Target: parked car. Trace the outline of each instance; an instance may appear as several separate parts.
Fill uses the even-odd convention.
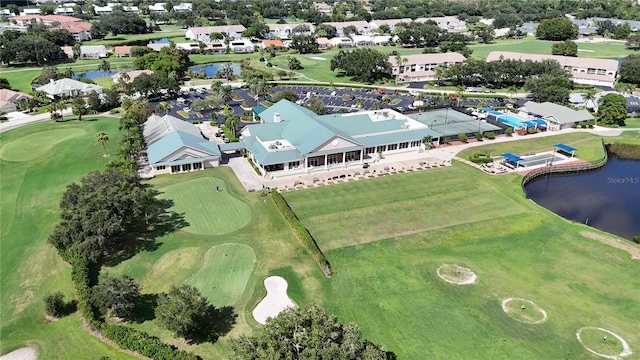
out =
[[[187,107],[185,107],[184,106],[183,111],[188,112],[192,111],[191,110],[191,108]]]
[[[384,94],[385,92],[385,88],[378,88],[377,91],[379,94]]]
[[[304,96],[308,93],[307,92],[306,90],[302,90],[301,93],[302,96]]]

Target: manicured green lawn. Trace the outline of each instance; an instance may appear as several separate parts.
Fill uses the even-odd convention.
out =
[[[554,42],[550,41],[539,40],[534,37],[528,37],[521,39],[496,40],[490,44],[475,44],[468,46],[473,50],[472,57],[485,60],[490,51],[505,51],[552,55],[552,47]],[[588,57],[605,58],[624,57],[635,52],[626,48],[625,44],[619,42],[597,43],[584,43],[580,42],[578,44],[578,57]]]
[[[114,359],[128,359],[132,357],[112,349],[87,333],[77,315],[73,314],[53,323],[45,322],[42,298],[49,292],[62,291],[66,296],[66,301],[71,301],[73,292],[69,268],[46,241],[58,218],[58,202],[67,184],[78,180],[91,170],[102,169],[108,160],[102,156],[102,147],[95,139],[95,134],[102,130],[110,136],[107,146],[110,152],[115,152],[118,135],[118,124],[117,119],[86,117],[84,122],[69,121],[62,123],[39,123],[0,134],[0,192],[0,279],[0,354],[27,345],[33,346],[39,352],[39,358],[55,359],[92,358],[97,354],[108,356]]]
[[[230,233],[240,229],[248,224],[251,219],[251,210],[248,204],[233,196],[226,188],[226,183],[220,178],[211,177],[202,178],[171,185],[157,190],[161,192],[161,198],[171,199],[174,203],[172,211],[185,214],[185,220],[190,224],[183,230],[193,233],[203,235],[220,235]],[[217,186],[221,191],[216,191]]]
[[[581,159],[589,161],[594,161],[599,159],[605,155],[602,148],[601,137],[590,133],[585,132],[583,133],[573,133],[559,134],[556,136],[551,136],[532,139],[525,136],[521,140],[501,143],[493,143],[489,140],[485,140],[486,145],[479,147],[469,148],[456,155],[467,160],[470,155],[480,152],[487,153],[497,156],[503,153],[512,153],[516,155],[524,155],[525,153],[538,152],[553,151],[553,144],[563,143],[571,146],[577,149],[575,156]]]
[[[334,204],[329,207],[346,219],[357,218],[363,205],[372,213],[366,223],[350,223],[357,235],[360,227],[373,227],[386,216],[391,216],[409,227],[407,233],[378,240],[385,235],[370,234],[371,241],[324,251],[335,273],[329,281],[316,275],[323,288],[319,291],[303,290],[307,300],[320,291],[324,295],[322,305],[345,321],[355,321],[360,325],[366,338],[384,345],[401,359],[431,358],[476,359],[590,358],[588,352],[577,341],[575,333],[582,326],[602,326],[624,337],[632,346],[640,342],[640,337],[629,319],[640,317],[637,307],[640,263],[626,253],[581,236],[580,231],[596,231],[585,226],[567,222],[524,198],[517,175],[488,176],[461,163],[455,163],[452,167],[360,181],[368,186],[354,187],[353,182],[286,193],[286,199],[315,236],[336,228],[336,238],[343,235],[335,222],[317,223],[312,215],[326,210],[311,208],[310,203],[322,207],[317,199],[331,199]],[[539,324],[527,324],[510,317],[501,308],[502,299],[517,297],[533,301],[546,311],[549,319]],[[437,276],[436,271],[443,264],[458,264],[469,268],[479,276],[475,284],[461,286],[448,283]],[[483,199],[493,201],[504,207],[504,214],[490,219],[477,219],[477,209],[473,203]],[[450,212],[451,206],[457,210],[450,217],[451,225],[411,232],[414,221],[427,224],[440,212]],[[403,204],[406,200],[397,198],[397,187],[418,198],[427,193],[420,215],[416,221],[416,207],[387,206],[397,201]],[[469,201],[461,204],[448,196],[463,184]],[[509,211],[515,207],[525,211]]]
[[[204,296],[206,296],[214,306],[231,306],[238,302],[245,290],[245,288],[255,264],[255,254],[252,248],[243,244],[231,243],[214,246],[205,253],[201,268],[191,275],[185,282],[198,288]]]

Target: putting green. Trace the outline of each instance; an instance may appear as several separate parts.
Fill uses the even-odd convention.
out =
[[[5,144],[0,152],[0,157],[8,161],[23,162],[32,161],[47,154],[54,146],[69,139],[81,136],[87,133],[85,130],[78,128],[66,128],[64,129],[57,129],[38,132],[13,140]]]
[[[218,235],[227,234],[240,229],[247,225],[251,219],[251,209],[248,204],[231,195],[227,190],[225,182],[221,178],[209,177],[189,180],[159,189],[161,193],[160,197],[173,200],[175,205],[170,210],[180,213],[184,213],[185,219],[189,224],[184,230],[194,234],[207,235]],[[221,191],[216,191],[217,185]]]
[[[240,298],[244,292],[256,260],[254,251],[251,247],[243,244],[235,243],[230,243],[214,246],[208,250],[204,257],[202,265],[194,274],[185,281],[186,284],[192,285],[199,289],[203,295],[207,297],[212,305],[219,307],[234,305]]]
[[[577,335],[579,341],[587,350],[603,358],[618,359],[631,355],[632,353],[627,342],[620,336],[606,329],[594,327],[586,327],[578,330]]]

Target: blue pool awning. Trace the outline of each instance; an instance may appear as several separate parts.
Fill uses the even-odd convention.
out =
[[[553,146],[556,148],[560,149],[568,153],[572,153],[576,151],[577,149],[564,144],[554,144]]]
[[[523,160],[525,160],[513,154],[509,153],[504,153],[500,155],[512,162],[517,163]]]

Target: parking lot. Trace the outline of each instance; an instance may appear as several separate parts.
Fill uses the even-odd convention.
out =
[[[416,97],[412,94],[385,89],[377,89],[373,88],[367,89],[302,85],[277,85],[272,88],[274,94],[280,91],[291,90],[299,96],[298,104],[303,105],[307,103],[313,98],[319,99],[327,106],[329,113],[352,112],[369,109],[377,102],[381,108],[390,108],[403,113],[414,111],[414,102]],[[171,116],[191,122],[210,122],[214,113],[214,119],[220,124],[224,122],[224,116],[220,113],[209,111],[193,111],[190,107],[193,102],[199,99],[203,99],[211,95],[210,90],[201,88],[194,91],[183,90],[175,94],[158,96],[149,100],[149,107],[155,110],[159,102],[167,102],[171,108],[166,112]],[[489,107],[507,105],[509,100],[466,97],[449,101],[450,104],[464,107],[475,106],[482,102],[488,103]],[[228,104],[236,115],[240,116],[248,112],[239,106],[245,100],[250,103],[252,107],[257,105],[256,99],[252,95],[249,89],[233,88],[241,96],[243,100],[234,100]],[[441,96],[426,96],[422,101],[432,106],[442,106],[446,104]],[[517,107],[527,100],[520,100],[512,105]],[[385,103],[381,100],[388,98],[389,103]],[[267,95],[267,100],[272,99]],[[159,111],[162,115],[165,111]]]

